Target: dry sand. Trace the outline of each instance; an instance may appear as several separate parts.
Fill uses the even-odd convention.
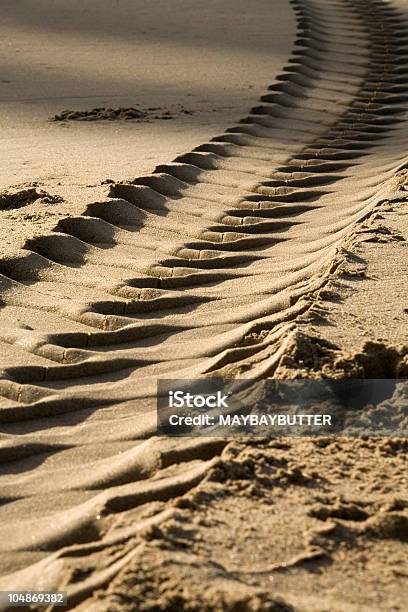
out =
[[[156,380],[160,377],[188,378],[218,375],[247,378],[313,376],[406,377],[406,213],[408,30],[405,3],[370,0],[309,0],[242,3],[171,3],[109,3],[60,3],[56,12],[43,0],[27,18],[31,2],[4,3],[4,29],[32,62],[22,83],[6,83],[14,93],[0,104],[10,113],[4,131],[9,152],[1,208],[0,313],[1,524],[1,589],[58,588],[68,591],[70,604],[84,610],[227,610],[334,611],[403,610],[406,602],[406,439],[242,441],[158,438],[155,434]],[[90,111],[96,107],[136,107],[151,114],[139,119],[46,122],[64,110]],[[27,63],[7,50],[11,74]],[[119,5],[126,5],[135,19],[119,20]],[[269,84],[270,89],[248,115],[254,97]],[[297,17],[297,44],[289,57]],[[45,35],[53,55],[38,43]],[[72,28],[61,27],[69,11]]]
[[[0,190],[14,184],[35,180],[44,182],[58,192],[62,187],[70,190],[99,182],[105,179],[126,180],[152,171],[157,164],[169,162],[176,156],[204,142],[244,116],[272,81],[286,61],[291,49],[295,30],[295,20],[286,0],[225,1],[209,0],[205,2],[178,0],[149,2],[138,0],[83,1],[77,0],[3,0],[1,10],[2,34],[0,88],[0,125],[3,151]],[[164,107],[172,112],[173,120],[138,124],[117,122],[109,124],[53,124],[48,120],[65,109],[86,110],[102,106],[125,107],[136,106],[143,108]],[[180,105],[194,114],[186,115],[180,112]]]

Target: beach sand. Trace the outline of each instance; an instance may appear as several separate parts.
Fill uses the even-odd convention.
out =
[[[17,2],[6,0],[2,4],[2,34],[0,99],[3,158],[0,189],[24,182],[38,181],[59,191],[61,187],[71,190],[108,179],[126,180],[152,172],[158,163],[166,163],[222,132],[243,116],[272,82],[291,52],[295,30],[293,13],[285,0],[257,0],[253,6],[245,0],[220,2],[209,0],[204,3],[175,0],[170,4],[161,0],[150,3],[137,0],[113,0],[108,2],[71,0],[67,2],[46,0]],[[132,107],[153,108],[149,122],[53,123],[49,120],[64,110],[89,110],[96,107]],[[172,120],[154,120],[168,110]]]
[[[404,610],[406,598],[407,499],[406,494],[406,438],[234,440],[156,436],[156,386],[158,378],[345,378],[406,378],[408,369],[406,321],[407,167],[407,18],[405,1],[329,0],[194,2],[59,2],[6,2],[2,4],[3,62],[0,103],[3,141],[0,195],[0,421],[0,548],[0,589],[60,589],[68,592],[70,608],[104,610],[245,610],[358,612]],[[389,400],[402,415],[405,409],[399,394]]]

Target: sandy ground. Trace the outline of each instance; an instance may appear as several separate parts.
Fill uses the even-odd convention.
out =
[[[170,162],[176,155],[190,150],[239,120],[258,99],[287,60],[293,41],[295,26],[292,11],[285,0],[257,0],[251,5],[245,0],[221,2],[214,0],[199,2],[182,0],[149,2],[138,0],[87,1],[5,0],[1,8],[2,31],[0,89],[0,124],[3,152],[0,188],[35,180],[50,185],[58,193],[61,185],[70,189],[97,183],[104,179],[125,180],[151,172],[158,163]],[[48,121],[64,109],[84,110],[104,106],[164,107],[172,112],[173,119],[144,123],[124,122],[89,124],[56,124]],[[180,105],[193,114],[187,115],[180,112]]]
[[[147,526],[138,539],[139,549],[107,589],[98,591],[79,610],[153,610],[233,611],[237,610],[283,612],[370,612],[375,610],[404,611],[407,594],[406,544],[408,532],[405,465],[401,458],[407,449],[406,440],[358,440],[320,438],[315,440],[248,441],[231,443],[223,452],[220,461],[198,487],[169,506],[145,507],[146,516],[165,511],[169,513],[158,526]]]
[[[406,607],[406,438],[253,440],[175,439],[156,436],[156,379],[230,376],[244,378],[340,377],[407,378],[408,366],[406,326],[407,162],[407,23],[405,2],[322,0],[235,2],[106,2],[34,2],[25,1],[2,4],[3,56],[1,95],[4,170],[1,177],[0,444],[0,589],[66,589],[71,608],[103,610],[207,610],[299,612],[398,611]],[[89,111],[96,107],[137,107],[148,115],[133,120],[49,121],[64,110]],[[406,422],[406,397],[399,387],[389,402]]]

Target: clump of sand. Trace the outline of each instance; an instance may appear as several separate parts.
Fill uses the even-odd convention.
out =
[[[285,353],[281,359],[275,373],[276,378],[327,378],[404,379],[408,377],[408,345],[395,346],[388,345],[382,342],[366,341],[359,350],[348,352],[344,351],[337,345],[320,336],[308,334],[298,329],[293,332]]]
[[[116,108],[108,107],[97,107],[90,110],[78,111],[80,110],[64,110],[60,113],[55,115],[53,119],[55,121],[89,121],[110,120],[127,120],[142,119],[146,118],[148,113],[134,107],[125,108],[123,107]]]
[[[57,203],[62,201],[62,197],[57,195],[52,195],[43,190],[33,186],[30,187],[10,189],[2,192],[0,192],[0,210],[6,210],[17,209],[28,205],[37,200],[41,199],[44,204]]]
[[[114,121],[118,120],[131,121],[138,121],[165,120],[169,120],[174,118],[178,115],[189,115],[194,114],[192,110],[186,109],[182,104],[176,104],[174,108],[158,107],[150,107],[143,109],[132,107],[96,107],[89,110],[65,110],[53,116],[52,120],[56,122],[77,121]]]

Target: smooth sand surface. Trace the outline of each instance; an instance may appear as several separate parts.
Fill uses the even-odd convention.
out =
[[[32,180],[45,182],[58,191],[58,182],[69,188],[96,183],[107,178],[125,180],[152,171],[157,164],[171,161],[176,155],[189,150],[224,130],[246,114],[285,63],[292,47],[295,28],[293,14],[286,0],[238,0],[216,1],[156,0],[152,2],[137,0],[88,1],[4,0],[1,7],[0,129],[2,134],[2,165],[0,189]],[[150,123],[56,124],[48,120],[65,109],[84,110],[101,106],[136,106],[143,107],[164,107],[172,111],[174,118]],[[194,114],[186,115],[179,112],[178,104]]]
[[[71,606],[100,609],[358,611],[404,609],[403,571],[398,573],[407,532],[404,453],[407,440],[279,442],[252,452],[250,447],[227,446],[227,440],[156,437],[156,379],[224,376],[228,378],[347,376],[341,349],[326,343],[322,349],[304,327],[350,257],[352,260],[355,236],[364,231],[387,201],[393,208],[406,198],[408,67],[405,42],[408,26],[401,4],[357,0],[298,0],[291,18],[287,2],[262,3],[265,13],[246,3],[247,18],[235,8],[225,14],[236,52],[225,50],[225,65],[234,58],[229,72],[208,58],[223,56],[218,49],[205,60],[214,75],[193,69],[203,58],[196,26],[207,42],[216,34],[205,20],[190,28],[187,8],[194,3],[179,3],[185,26],[174,17],[174,28],[181,33],[166,44],[175,49],[178,65],[191,65],[174,83],[163,66],[170,54],[161,52],[144,85],[151,92],[152,82],[168,83],[168,104],[176,103],[175,90],[194,83],[197,104],[204,90],[215,100],[235,99],[230,126],[212,123],[197,128],[199,112],[153,123],[54,123],[37,129],[64,134],[94,134],[99,146],[102,130],[144,131],[144,146],[156,128],[173,134],[164,146],[167,156],[178,136],[168,126],[193,125],[194,140],[178,142],[184,152],[172,162],[156,157],[156,169],[130,162],[143,154],[125,143],[123,167],[109,184],[98,185],[115,153],[105,155],[98,171],[91,171],[94,187],[85,187],[88,169],[75,184],[71,174],[75,166],[72,155],[64,185],[40,184],[2,194],[2,258],[0,260],[1,588],[60,588],[68,591]],[[253,110],[241,58],[271,54],[269,85]],[[265,545],[238,525],[241,513],[278,531]],[[347,360],[355,376],[374,376],[364,352]],[[146,10],[146,23],[155,29],[162,21],[161,4]],[[336,583],[347,570],[364,584],[343,590]],[[404,347],[393,353],[397,370],[385,377],[405,372],[407,352]],[[195,562],[196,570],[184,591],[179,569]],[[226,6],[214,2],[215,31],[224,39],[217,16]],[[65,36],[84,38],[86,19]],[[275,32],[286,36],[279,66]],[[296,44],[289,59],[289,36],[297,18]],[[241,535],[225,546],[222,531]],[[65,110],[53,101],[45,113]],[[239,35],[230,20],[237,19],[244,30]],[[249,24],[256,14],[262,34]],[[381,579],[391,555],[393,568]],[[272,513],[252,501],[260,497]],[[64,197],[61,203],[40,190]],[[400,411],[401,394],[391,399]],[[222,96],[216,90],[230,78]],[[252,565],[243,563],[245,555],[253,555]],[[22,11],[24,2],[7,11]]]

